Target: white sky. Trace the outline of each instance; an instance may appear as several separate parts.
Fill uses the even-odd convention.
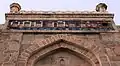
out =
[[[74,11],[78,10],[76,11],[85,11],[83,10],[87,11],[86,10],[90,11],[88,10],[92,11],[90,10],[94,11],[97,4],[102,2],[107,4],[108,6],[108,11],[115,14],[115,16],[114,20],[116,24],[120,24],[119,20],[120,16],[120,8],[119,10],[120,4],[120,0],[2,0],[0,3],[0,24],[6,23],[5,22],[5,13],[9,12],[9,5],[14,2],[16,2],[20,4],[22,8],[22,10],[39,10],[37,11],[42,10],[49,11],[53,10],[51,11],[58,10],[63,10],[67,11],[69,10]]]

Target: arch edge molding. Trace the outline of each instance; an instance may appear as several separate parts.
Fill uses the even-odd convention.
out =
[[[74,36],[69,36],[66,34],[67,35],[63,35],[59,34],[61,35],[57,34],[59,35],[53,36],[51,37],[39,42],[39,43],[34,44],[34,45],[29,47],[21,53],[20,57],[19,55],[17,66],[29,66],[27,64],[30,57],[35,54],[41,49],[46,46],[53,44],[54,44],[54,42],[61,40],[65,40],[65,41],[73,43],[72,44],[73,47],[74,45],[74,44],[78,46],[80,46],[84,48],[85,49],[90,50],[89,53],[91,53],[92,52],[95,56],[99,62],[100,63],[101,63],[101,59],[100,61],[98,56],[97,58],[95,54],[99,52],[101,50],[97,50],[100,49],[97,45],[93,45],[96,47],[92,48],[87,48],[83,46],[85,45],[80,44],[78,40],[77,42],[77,37],[73,35]],[[105,65],[101,65],[101,64],[98,66],[103,66]]]

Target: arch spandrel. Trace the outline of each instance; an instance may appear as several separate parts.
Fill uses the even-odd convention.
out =
[[[42,57],[42,52],[44,56],[46,53],[44,52],[49,52],[53,50],[55,50],[62,47],[63,48],[67,48],[75,52],[79,53],[79,55],[83,55],[83,57],[85,57],[90,60],[93,64],[92,66],[99,66],[101,65],[101,61],[95,52],[99,52],[98,48],[99,50],[99,47],[97,45],[93,44],[89,47],[88,48],[83,45],[85,44],[82,44],[79,42],[83,40],[81,39],[80,41],[80,38],[78,42],[78,38],[77,40],[76,36],[59,35],[58,35],[51,37],[39,42],[40,43],[37,43],[32,46],[28,48],[23,52],[21,54],[18,59],[19,62],[18,61],[18,66],[20,66],[19,63],[23,64],[22,63],[25,65],[23,66],[33,66],[34,63],[32,63],[36,61],[36,59],[38,59],[41,55]],[[63,41],[66,42],[68,43],[62,43],[62,44],[59,42],[63,42]],[[47,47],[47,50],[43,49],[46,47]],[[79,50],[82,48],[84,50]],[[52,46],[56,46],[57,47],[52,47]],[[32,60],[29,59],[33,58],[32,59]],[[59,40],[63,40],[61,41]],[[86,51],[87,49],[87,53]],[[57,43],[59,44],[56,44]],[[72,47],[69,47],[70,46]],[[23,61],[25,62],[22,62]]]

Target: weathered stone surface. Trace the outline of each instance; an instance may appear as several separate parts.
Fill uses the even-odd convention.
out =
[[[52,12],[44,11],[46,12],[37,11],[39,12],[33,11],[23,11],[25,12],[20,11],[20,5],[17,3],[13,3],[10,8],[11,12],[10,13],[6,13],[6,22],[4,25],[0,25],[0,66],[51,66],[101,66],[120,66],[120,26],[116,26],[119,27],[119,31],[116,27],[113,20],[114,15],[110,13],[106,12],[100,13],[102,12],[72,12],[74,11],[66,12]],[[63,25],[60,29],[56,29],[56,27],[59,28],[59,22],[62,23],[61,20],[63,21]],[[102,9],[103,10],[104,6],[98,6],[99,8],[97,9],[98,11]],[[48,21],[47,24],[43,24],[45,23],[38,21],[43,20]],[[49,25],[49,20],[53,21],[51,26],[46,26]],[[70,27],[70,24],[74,25],[76,26],[74,27]],[[39,26],[35,26],[38,25],[37,22],[41,23]],[[15,8],[16,13],[13,13],[13,12]],[[99,27],[91,27],[94,26],[96,25]],[[73,22],[71,21],[75,21],[74,24],[72,24]],[[54,22],[54,21],[58,21],[58,22]],[[84,24],[85,28],[82,24]],[[64,30],[61,29],[65,28]],[[67,20],[68,22],[65,21]],[[78,29],[75,28],[80,28]]]
[[[8,45],[8,50],[19,50],[20,45],[19,42],[15,41],[12,41],[8,42],[9,47]]]
[[[5,58],[3,52],[0,52],[0,63],[2,63],[3,62]]]
[[[67,34],[69,35],[60,35],[52,34],[50,38],[50,36],[42,39],[42,37],[35,37],[37,38],[33,37],[32,37],[28,39],[33,39],[33,38],[36,40],[30,40],[31,43],[22,43],[24,39],[26,39],[29,37],[25,38],[21,36],[23,36],[21,33],[19,37],[19,34],[15,34],[13,35],[9,34],[12,36],[8,37],[10,36],[7,37],[7,36],[0,39],[7,40],[7,42],[5,42],[1,40],[0,53],[0,61],[1,65],[7,66],[8,64],[15,66],[13,65],[15,64],[9,64],[11,63],[17,63],[18,59],[20,60],[18,61],[27,61],[28,58],[26,58],[31,56],[29,55],[33,55],[29,53],[34,53],[38,52],[42,49],[44,49],[45,47],[46,49],[46,50],[41,52],[41,55],[43,55],[46,53],[44,52],[49,52],[49,50],[55,49],[55,48],[54,46],[49,48],[46,48],[46,46],[47,47],[53,45],[57,43],[58,45],[56,47],[57,48],[62,47],[68,48],[68,47],[77,52],[79,52],[83,55],[87,57],[93,61],[94,63],[95,61],[96,66],[99,66],[99,61],[94,57],[93,56],[94,54],[89,53],[92,52],[96,54],[96,55],[100,55],[95,53],[107,53],[108,57],[108,58],[103,54],[103,56],[97,57],[104,63],[101,65],[105,66],[109,66],[111,64],[107,63],[110,61],[108,60],[113,61],[120,61],[119,43],[117,46],[117,44],[113,45],[109,44],[109,42],[109,41],[113,41],[110,39],[111,40],[107,40],[103,38],[105,37],[98,34],[96,35],[89,35],[89,34],[84,36],[78,35],[79,36],[75,35],[70,34],[72,35]],[[66,43],[71,44],[69,45],[74,45],[80,48],[85,47],[83,48],[87,48],[83,50],[79,50],[74,47],[66,45]],[[103,41],[104,43],[104,41],[108,42],[108,43],[104,45],[100,43]],[[119,64],[115,63],[111,63],[112,65],[116,65],[116,66]],[[84,51],[84,50],[88,49],[89,49],[90,52]],[[101,47],[103,51],[104,48],[106,50],[101,52]],[[64,44],[58,44],[62,42]],[[36,55],[34,58],[38,56],[40,55]],[[18,64],[18,66],[20,65],[22,66],[22,64]],[[10,35],[8,34],[3,34],[6,35]],[[8,38],[13,38],[11,39],[7,39]],[[87,64],[83,64],[81,65],[85,65]],[[109,38],[108,35],[107,38]],[[102,38],[102,39],[101,41],[101,36]],[[106,35],[105,33],[104,35]],[[4,39],[5,37],[6,39]],[[41,48],[40,50],[39,49],[40,48]],[[18,57],[19,55],[19,59]],[[112,37],[112,34],[111,35]]]
[[[114,49],[115,54],[118,56],[120,56],[120,46],[115,46]]]
[[[15,66],[15,63],[4,63],[3,66]]]
[[[112,61],[111,66],[119,66],[120,65],[120,61],[116,61],[118,62],[113,62]]]
[[[46,57],[42,58],[36,62],[35,66],[40,66],[38,65],[44,66],[45,65],[46,66],[53,65],[57,66],[58,65],[73,66],[75,65],[76,66],[80,66],[78,65],[83,66],[92,66],[90,63],[85,60],[74,55],[70,53],[66,52],[66,50],[61,52],[61,51],[61,50],[54,53],[51,53],[53,54]]]

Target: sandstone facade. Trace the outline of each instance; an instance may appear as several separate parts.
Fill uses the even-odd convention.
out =
[[[106,7],[102,9],[101,10],[101,6],[97,6],[97,10],[95,10],[99,12],[74,12],[75,13],[71,12],[67,13],[68,12],[63,12],[60,14],[56,13],[52,13],[52,16],[49,12],[45,13],[28,11],[19,11],[21,8],[19,4],[13,3],[10,8],[13,9],[9,12],[11,13],[6,13],[6,22],[4,25],[0,25],[0,66],[51,66],[49,65],[54,66],[119,66],[120,64],[120,37],[119,26],[116,26],[114,23],[113,19],[114,15],[110,13],[106,12]],[[11,20],[15,21],[20,20],[46,20],[76,20],[85,20],[89,21],[90,20],[107,21],[111,24],[113,29],[106,30],[100,31],[95,29],[93,30],[70,30],[66,28],[65,27],[66,30],[40,30],[27,29],[23,30],[16,28],[13,29],[13,26],[11,29],[9,22],[11,22]],[[69,16],[65,16],[66,13]]]

